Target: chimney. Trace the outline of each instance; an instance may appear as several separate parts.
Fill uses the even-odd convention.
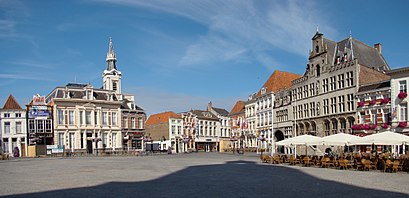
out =
[[[379,53],[382,54],[382,44],[380,43],[376,43],[378,44],[374,44],[374,48],[376,48]]]

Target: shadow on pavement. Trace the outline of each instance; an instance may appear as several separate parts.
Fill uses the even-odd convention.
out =
[[[369,189],[359,187],[336,182],[319,179],[290,168],[277,166],[268,166],[246,161],[234,161],[224,164],[197,166],[193,166],[157,179],[143,182],[111,182],[96,186],[51,191],[7,196],[5,197],[195,197],[206,197],[210,198],[215,197],[325,197],[408,197],[408,194]]]

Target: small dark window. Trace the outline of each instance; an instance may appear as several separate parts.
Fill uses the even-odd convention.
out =
[[[316,68],[317,72],[317,77],[321,76],[320,75],[320,65],[318,65],[316,66],[317,70]]]
[[[315,49],[316,51],[317,54],[319,51],[319,46],[317,44]]]
[[[113,82],[113,90],[116,91],[117,91],[117,83],[115,82]]]

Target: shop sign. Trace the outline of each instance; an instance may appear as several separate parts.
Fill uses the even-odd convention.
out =
[[[37,110],[33,109],[35,110],[29,110],[29,112],[28,117],[30,118],[34,118],[38,119],[45,118],[45,119],[49,117],[50,116],[50,112],[47,110]]]

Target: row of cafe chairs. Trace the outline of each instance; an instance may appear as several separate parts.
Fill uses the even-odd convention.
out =
[[[276,154],[272,156],[267,155],[261,156],[260,155],[262,162],[274,164],[279,164],[286,163],[290,165],[295,165],[300,164],[304,166],[313,166],[325,168],[330,168],[330,167],[347,170],[347,169],[362,170],[362,171],[369,170],[380,170],[384,172],[396,172],[404,170],[404,165],[408,166],[407,171],[409,171],[409,158],[392,160],[388,159],[384,160],[384,156],[377,158],[362,158],[350,156],[343,156],[338,159],[334,157],[322,156],[321,157],[315,156],[299,156],[295,157],[294,155],[287,157],[287,155],[280,155]]]

